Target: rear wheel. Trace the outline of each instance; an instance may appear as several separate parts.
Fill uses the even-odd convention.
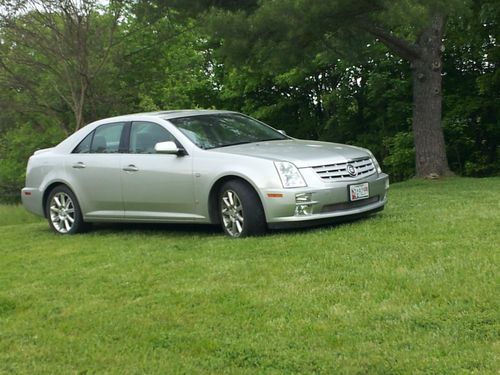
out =
[[[54,188],[50,193],[47,199],[46,208],[46,215],[48,219],[50,227],[56,232],[62,234],[74,234],[83,231],[85,227],[82,214],[77,199],[71,190],[65,186],[61,185]]]
[[[220,190],[219,199],[219,210],[222,227],[226,234],[234,238],[263,234],[267,227],[264,212],[259,198],[256,192],[245,182],[236,180],[232,180],[225,183]]]

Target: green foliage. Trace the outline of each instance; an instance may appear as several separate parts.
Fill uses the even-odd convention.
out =
[[[75,4],[70,1],[64,2],[35,0],[28,3],[19,1],[5,2],[0,10],[0,19],[2,23],[0,30],[0,88],[6,91],[7,95],[0,95],[0,102],[5,111],[16,116],[18,112],[23,112],[24,122],[42,114],[57,120],[57,125],[67,132],[71,132],[91,121],[103,116],[103,111],[107,114],[113,107],[115,86],[112,78],[117,72],[116,66],[111,63],[112,49],[115,44],[114,35],[117,28],[117,15],[114,2],[104,10],[92,0]],[[18,8],[16,12],[11,11]]]
[[[470,155],[470,160],[465,161],[464,171],[463,175],[468,176],[475,176],[482,177],[494,175],[500,175],[500,167],[498,162],[491,162],[487,156],[477,151]],[[497,148],[497,153],[495,156],[495,160],[500,160],[500,148]]]
[[[446,43],[444,73],[444,125],[448,155],[452,169],[463,175],[484,176],[498,173],[499,112],[497,48],[493,36],[498,34],[499,5],[488,1],[468,2],[458,1],[378,2],[366,3],[331,2],[313,3],[300,1],[265,2],[251,12],[218,10],[211,13],[209,29],[220,45],[216,53],[230,72],[223,77],[222,99],[231,98],[230,107],[248,112],[295,136],[357,144],[372,149],[378,158],[388,162],[382,167],[392,172],[397,180],[414,176],[414,163],[408,160],[414,146],[399,133],[411,132],[411,72],[409,65],[390,53],[378,43],[363,44],[362,35],[350,36],[346,23],[355,23],[363,30],[363,22],[374,22],[393,29],[395,34],[410,40],[416,38],[431,12],[438,9],[449,15],[450,23]]]
[[[52,146],[62,140],[66,135],[56,126],[35,126],[30,123],[25,123],[18,127],[10,129],[3,133],[0,137],[0,202],[18,202],[20,198],[20,191],[24,185],[26,165],[29,158],[35,150]]]
[[[383,164],[385,167],[385,171],[390,175],[391,180],[398,181],[409,179],[415,175],[415,150],[412,132],[400,132],[391,137],[385,138],[383,141],[384,145],[388,151],[388,156],[383,159]]]
[[[500,105],[500,70],[497,65],[500,60],[500,47],[494,37],[500,35],[500,4],[482,0],[475,2],[472,12],[450,21],[447,35],[450,47],[445,51],[446,74],[444,82],[444,115],[443,124],[447,141],[448,155],[452,169],[463,175],[480,177],[500,174]]]
[[[498,124],[491,124],[485,123],[484,119],[478,116],[474,119],[468,118],[466,115],[461,118],[455,118],[447,117],[444,124],[445,128],[445,133],[448,139],[447,146],[451,164],[457,172],[465,176],[482,177],[500,174],[500,148],[497,141],[500,140],[500,129]],[[475,111],[467,113],[472,115]]]
[[[412,84],[410,65],[360,30],[352,28],[354,14],[358,27],[369,21],[392,29],[394,35],[409,39],[415,38],[427,18],[431,4],[441,8],[445,3],[449,14],[444,53],[443,120],[449,164],[454,172],[467,176],[486,176],[500,174],[499,148],[500,132],[500,72],[498,65],[500,50],[498,46],[500,3],[490,0],[435,2],[429,0],[388,2],[384,0],[355,2],[342,0],[316,2],[291,0],[270,2],[224,0],[216,2],[218,7],[204,14],[213,1],[140,1],[111,3],[124,9],[115,32],[115,42],[104,60],[102,56],[109,42],[109,27],[113,19],[113,10],[106,5],[92,14],[87,37],[91,40],[89,71],[95,71],[101,61],[99,79],[91,79],[85,99],[84,116],[87,121],[119,114],[164,109],[195,108],[222,108],[248,113],[295,137],[354,144],[371,149],[394,181],[414,176],[411,158]],[[75,124],[72,110],[61,96],[64,79],[53,71],[36,68],[37,64],[64,67],[41,50],[14,43],[20,36],[1,29],[0,35],[0,95],[0,127],[2,143],[0,174],[2,199],[11,200],[18,197],[28,156],[38,148],[52,146],[66,133],[72,133]],[[50,30],[33,23],[32,28],[48,38]],[[17,64],[29,56],[34,57],[35,65]],[[13,142],[20,146],[15,149],[8,145]]]
[[[119,56],[120,60],[115,63],[120,65],[119,77],[122,95],[129,100],[127,113],[161,109],[165,110],[184,108],[211,107],[216,100],[217,93],[213,75],[214,64],[211,60],[210,52],[206,47],[206,42],[191,21],[173,23],[169,17],[155,18],[154,22],[142,21],[131,18],[121,32],[127,43],[121,46]]]
[[[90,233],[67,237],[52,234],[46,222],[29,224],[14,215],[10,225],[0,227],[2,265],[0,288],[0,373],[29,374],[131,374],[457,374],[461,373],[494,374],[498,369],[498,265],[500,178],[474,179],[453,178],[442,181],[415,180],[391,185],[387,209],[371,218],[346,224],[299,231],[275,232],[263,237],[233,241],[216,229],[195,226],[145,225],[96,226]]]

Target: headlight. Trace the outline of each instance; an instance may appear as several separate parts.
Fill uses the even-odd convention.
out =
[[[276,161],[274,163],[284,188],[288,188],[303,187],[307,186],[302,176],[299,171],[295,165],[289,162],[280,162]]]
[[[371,152],[372,151],[367,150],[373,162],[378,174],[382,173],[381,167],[380,166],[378,162],[374,156]]]

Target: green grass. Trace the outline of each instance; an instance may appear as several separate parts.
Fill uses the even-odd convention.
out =
[[[36,216],[30,213],[25,210],[20,206],[16,205],[0,205],[0,226],[21,224],[41,222],[42,218]]]
[[[387,209],[371,218],[346,224],[303,231],[273,232],[265,237],[231,240],[212,228],[177,226],[99,226],[89,233],[68,238],[51,233],[45,222],[26,223],[25,216],[16,209],[2,207],[0,283],[0,373],[53,374],[107,373],[126,374],[154,373],[219,374],[347,373],[416,374],[499,373],[500,332],[499,315],[500,178],[476,179],[455,178],[444,181],[413,181],[392,185]],[[10,226],[2,213],[12,213]]]

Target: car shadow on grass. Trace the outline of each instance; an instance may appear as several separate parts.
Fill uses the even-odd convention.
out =
[[[223,235],[222,229],[218,226],[214,225],[200,224],[184,224],[162,223],[93,223],[89,229],[89,233],[130,233],[140,233],[163,234],[188,235]]]
[[[215,236],[226,237],[220,225],[187,223],[110,223],[92,223],[83,235],[89,234],[94,235],[104,235],[121,233],[140,234],[169,235],[181,236],[185,237],[192,236]],[[323,223],[316,223],[312,225],[300,228],[274,229],[268,229],[262,236],[269,237],[280,236],[288,234],[292,235],[297,234],[317,233],[319,231],[330,230],[357,222],[361,223],[371,221],[382,217],[384,213],[377,213],[366,216],[358,217],[348,217],[338,218],[335,222]],[[50,229],[48,225],[40,225],[41,223],[34,223],[35,225],[30,225],[30,235],[39,235],[51,233],[57,235]]]
[[[185,223],[183,224],[161,223],[93,223],[89,229],[89,233],[99,234],[122,233],[137,233],[157,234],[183,236],[217,236],[226,237],[219,225]],[[287,234],[302,234],[313,233],[322,230],[334,229],[346,225],[357,222],[363,222],[374,219],[381,214],[361,217],[345,218],[339,218],[333,223],[317,223],[314,225],[298,228],[276,229],[269,230],[263,235],[269,237]]]
[[[353,223],[359,223],[361,226],[361,223],[370,221],[375,220],[383,214],[377,213],[363,216],[349,217],[342,217],[336,218],[333,222],[315,223],[311,225],[307,226],[293,228],[279,229],[274,229],[267,232],[267,233],[272,234],[299,234],[314,233],[319,231],[330,230],[352,224]]]

